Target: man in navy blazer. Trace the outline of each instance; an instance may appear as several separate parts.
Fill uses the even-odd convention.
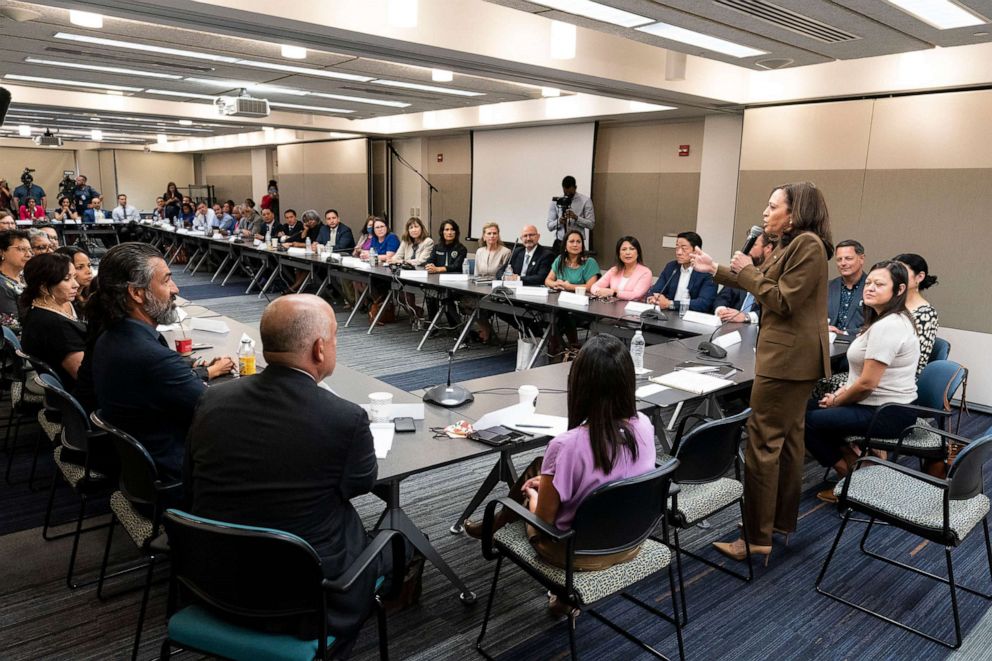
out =
[[[522,228],[520,237],[521,245],[514,249],[506,265],[497,274],[497,279],[520,279],[524,286],[543,286],[553,264],[555,257],[554,253],[551,249],[539,244],[540,235],[535,225],[527,225]],[[511,270],[513,275],[509,275]]]
[[[692,270],[691,258],[694,248],[702,248],[702,239],[696,232],[688,231],[678,234],[675,248],[676,258],[665,266],[656,282],[648,292],[647,302],[658,305],[661,309],[677,309],[681,298],[687,293],[690,300],[689,309],[696,312],[709,313],[713,311],[714,301],[717,294],[717,287],[711,275]]]
[[[761,308],[754,296],[745,290],[725,285],[716,298],[714,312],[722,321],[757,324],[760,320]],[[755,266],[759,267],[768,259],[778,242],[766,233],[761,233],[748,254],[752,259]]]
[[[324,224],[318,233],[317,240],[319,244],[328,246],[333,252],[351,250],[355,247],[355,241],[351,228],[340,222],[338,210],[332,209],[328,209],[324,215]]]
[[[865,249],[861,243],[851,238],[840,242],[836,245],[834,258],[840,276],[828,282],[828,326],[830,331],[842,335],[856,335],[860,330],[864,322],[862,297],[867,276],[863,269],[865,260]]]

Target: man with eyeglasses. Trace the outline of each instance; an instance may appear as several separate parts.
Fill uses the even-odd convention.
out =
[[[654,285],[648,292],[647,302],[656,305],[662,309],[677,309],[680,301],[688,297],[690,311],[712,313],[717,291],[717,287],[711,275],[692,270],[691,258],[694,248],[702,248],[702,239],[696,232],[686,231],[678,234],[675,249],[675,259],[665,266]]]

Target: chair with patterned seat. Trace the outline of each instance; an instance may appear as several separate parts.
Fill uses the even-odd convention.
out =
[[[10,409],[6,425],[4,449],[9,454],[5,474],[5,480],[9,485],[13,456],[22,422],[26,419],[34,419],[38,411],[44,407],[44,395],[39,392],[32,392],[36,389],[32,381],[31,388],[27,387],[30,370],[21,356],[21,343],[9,326],[2,326],[4,343],[3,352],[6,375],[10,382]],[[36,441],[35,446],[37,451],[38,445]]]
[[[955,583],[951,551],[962,543],[973,529],[980,524],[984,533],[985,550],[990,576],[992,576],[992,547],[987,519],[991,503],[984,492],[983,466],[992,455],[992,435],[973,441],[942,430],[934,430],[937,434],[952,439],[964,447],[954,458],[946,479],[941,479],[896,463],[870,456],[858,459],[854,468],[835,489],[839,507],[847,511],[816,582],[817,592],[889,623],[950,648],[957,649],[961,643],[961,630],[957,599],[957,588],[987,599],[992,599],[992,595]],[[868,515],[869,521],[860,543],[861,551],[870,557],[949,585],[955,636],[953,643],[898,621],[822,588],[822,583],[853,511]],[[865,548],[876,519],[944,547],[947,579]]]
[[[347,641],[328,634],[327,595],[349,591],[387,546],[391,547],[393,563],[390,569],[394,591],[402,585],[405,563],[403,535],[393,530],[381,530],[342,575],[333,580],[325,579],[319,556],[310,544],[296,535],[278,530],[214,521],[170,508],[163,521],[172,548],[167,634],[162,644],[160,658],[168,661],[173,646],[227,659],[296,659],[309,661],[335,655]],[[377,614],[380,659],[389,659],[385,609],[382,605],[384,577],[380,577],[369,599]],[[277,629],[312,630],[312,639],[264,629],[275,619],[285,624]],[[188,605],[177,611],[178,597],[185,597]]]
[[[38,386],[44,390],[46,402],[57,410],[63,422],[60,426],[60,442],[52,453],[57,470],[51,485],[42,532],[43,538],[48,541],[74,536],[66,580],[69,589],[75,589],[84,585],[75,583],[73,579],[79,543],[82,533],[106,528],[110,524],[99,524],[83,528],[87,505],[91,499],[109,494],[113,489],[113,481],[117,474],[101,459],[109,454],[99,446],[101,442],[107,442],[105,434],[92,431],[84,410],[75,398],[64,390],[55,376],[47,374],[40,374],[34,378]],[[49,534],[56,491],[60,476],[79,498],[79,507],[73,531],[57,534]]]
[[[90,414],[90,419],[94,425],[108,434],[115,448],[120,465],[119,489],[110,495],[111,519],[98,584],[98,597],[103,598],[103,590],[115,526],[119,523],[145,559],[145,564],[137,566],[147,568],[132,654],[132,659],[136,659],[145,617],[154,568],[159,560],[167,557],[169,552],[168,540],[161,528],[162,516],[171,503],[177,500],[182,487],[181,483],[166,484],[160,480],[154,461],[146,449],[130,435],[103,419],[99,410]],[[137,569],[132,567],[115,573],[119,575]]]
[[[680,545],[679,530],[687,529],[729,507],[736,505],[740,508],[743,521],[743,489],[739,453],[744,427],[752,412],[749,408],[733,416],[723,419],[709,420],[698,414],[692,414],[682,419],[670,454],[680,461],[672,479],[679,490],[670,497],[668,517],[673,533],[684,623],[688,622],[681,554],[685,554],[707,565],[745,581],[754,578],[749,545],[747,556],[748,572],[746,576],[702,556],[686,550]],[[703,423],[684,434],[685,425],[692,419],[703,419]],[[743,529],[743,538],[747,540],[747,530]],[[734,477],[727,476],[732,468]]]
[[[37,421],[44,435],[54,447],[59,445],[61,436],[61,422],[59,408],[49,400],[48,394],[43,394],[43,407],[37,413]],[[45,362],[16,348],[15,353],[23,362],[30,366],[33,373],[29,372],[27,376],[28,384],[41,385],[33,378],[38,375],[47,375],[53,378],[58,385],[62,387],[61,380],[51,367]],[[29,489],[33,490],[38,458],[42,449],[42,436],[37,434],[36,438],[34,456],[28,482]],[[38,390],[37,386],[34,390]]]
[[[655,657],[665,659],[665,656],[601,614],[593,606],[616,593],[675,626],[680,658],[685,658],[682,631],[677,607],[675,578],[671,566],[672,552],[667,544],[650,536],[660,521],[667,538],[666,509],[673,475],[678,465],[678,459],[669,459],[644,475],[602,484],[587,496],[578,507],[571,530],[563,531],[539,518],[524,506],[507,497],[490,501],[486,507],[483,522],[482,550],[485,558],[496,562],[490,594],[476,648],[487,659],[493,658],[483,647],[503,560],[510,560],[557,597],[560,603],[570,608],[568,632],[572,659],[577,658],[575,623],[577,609],[581,608]],[[627,592],[631,586],[665,569],[668,569],[668,588],[672,596],[673,612],[671,616]],[[528,538],[528,525],[562,546],[564,551],[564,568],[553,566],[540,557]],[[640,551],[633,559],[596,571],[575,571],[576,559],[616,554],[639,547]],[[494,531],[496,508],[501,505],[521,519]]]
[[[886,404],[879,407],[864,437],[856,436],[847,437],[846,442],[860,445],[864,449],[883,450],[912,456],[921,459],[947,459],[949,452],[947,437],[940,434],[940,430],[949,430],[948,422],[953,413],[952,400],[960,389],[964,401],[967,386],[968,370],[954,361],[946,360],[935,360],[926,365],[917,382],[917,401],[913,404]],[[875,422],[880,412],[896,407],[916,411],[920,415],[910,434],[904,434],[899,438],[878,438],[872,434]],[[931,420],[939,421],[935,427]]]

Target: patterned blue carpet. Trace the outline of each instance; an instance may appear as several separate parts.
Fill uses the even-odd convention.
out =
[[[459,382],[514,371],[516,363],[516,352],[509,351],[491,356],[467,360],[457,360],[452,363],[452,382]],[[408,391],[412,391],[446,382],[447,374],[447,364],[423,368],[400,373],[383,375],[377,378],[398,388]]]

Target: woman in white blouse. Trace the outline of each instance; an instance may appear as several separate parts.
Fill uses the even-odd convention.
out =
[[[498,224],[490,221],[483,225],[483,245],[478,248],[475,254],[475,276],[479,278],[494,278],[508,261],[511,253],[510,249],[503,245]],[[485,311],[480,310],[476,327],[480,342],[488,343],[493,331],[490,320],[492,315]]]
[[[401,238],[400,246],[389,262],[400,264],[406,263],[415,266],[420,266],[430,258],[434,243],[420,219],[412,216],[407,222]]]

